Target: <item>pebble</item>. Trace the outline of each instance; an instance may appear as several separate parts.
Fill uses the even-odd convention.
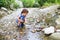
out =
[[[34,33],[37,31],[35,30],[30,31],[33,33]]]

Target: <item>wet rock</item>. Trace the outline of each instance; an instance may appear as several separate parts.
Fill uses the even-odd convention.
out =
[[[56,21],[57,24],[60,24],[60,16]]]
[[[39,32],[43,29],[38,29],[35,31]]]
[[[60,29],[60,15],[59,15],[55,22],[57,23],[56,28]]]
[[[7,12],[2,10],[0,10],[0,18],[2,18],[2,17],[7,15]]]
[[[60,29],[57,29],[56,32],[60,32]]]
[[[2,9],[0,9],[0,18],[1,18],[8,15],[12,13],[12,11],[10,9],[9,12],[6,8],[6,10]]]
[[[47,27],[44,23],[40,23],[40,28],[46,28]]]
[[[60,10],[60,6],[56,9]]]
[[[56,25],[56,28],[59,29],[60,29],[60,24]]]
[[[45,28],[43,30],[45,35],[46,34],[50,34],[55,32],[55,30],[53,26],[49,26],[51,27]]]
[[[48,38],[52,38],[49,40],[54,40],[52,39],[56,40],[60,40],[60,33],[54,33]]]
[[[40,22],[40,18],[37,18],[36,22],[39,23]]]
[[[36,32],[36,31],[35,29],[30,32],[34,33]]]

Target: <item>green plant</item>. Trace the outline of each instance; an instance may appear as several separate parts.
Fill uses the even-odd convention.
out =
[[[15,4],[15,0],[0,0],[0,7],[3,7],[10,8],[10,6],[13,2],[14,8],[18,8],[19,6],[16,2]]]
[[[33,6],[35,2],[35,0],[21,0],[23,3],[24,7],[33,7]]]
[[[19,9],[19,5],[17,3],[13,3],[14,6],[13,7],[17,9],[18,7]]]
[[[38,2],[40,5],[41,6],[45,5],[43,4],[48,0],[38,0]]]
[[[11,3],[15,2],[13,1],[15,0],[0,0],[0,7],[3,7],[1,6],[9,8]]]
[[[55,0],[56,5],[57,4],[60,4],[60,0]]]

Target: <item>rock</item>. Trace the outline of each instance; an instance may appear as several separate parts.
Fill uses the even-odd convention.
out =
[[[36,21],[38,24],[40,21],[39,17]]]
[[[7,8],[3,7],[0,8],[3,10],[8,11]]]
[[[41,28],[45,28],[47,27],[43,24],[42,23]]]
[[[56,32],[60,32],[60,29],[57,29]]]
[[[34,21],[32,16],[30,19],[29,17],[29,21],[32,22]]]
[[[45,28],[43,30],[45,35],[46,34],[50,34],[55,32],[55,30],[53,26],[49,26],[51,27]]]
[[[56,40],[60,40],[60,33],[53,33],[49,38],[51,39],[49,40],[54,40],[52,39]]]
[[[59,29],[60,29],[60,15],[59,15],[55,22],[57,23],[56,28]]]
[[[12,11],[11,10],[3,9],[4,8],[0,9],[0,18],[1,18],[8,15],[12,13]]]
[[[10,36],[8,35],[4,36],[9,40],[10,38]]]
[[[17,39],[12,39],[15,40]]]
[[[60,6],[56,9],[60,10]]]
[[[1,18],[7,15],[8,13],[6,11],[2,10],[0,10],[0,18]]]
[[[0,40],[5,40],[5,36],[0,34]]]
[[[59,17],[56,21],[57,24],[60,24],[60,19]]]
[[[30,31],[33,33],[34,33],[37,31],[35,30]]]
[[[42,30],[40,29],[36,29],[37,32],[40,32]]]
[[[59,29],[60,29],[60,24],[56,25],[56,28]]]
[[[53,13],[55,10],[57,10],[58,7],[59,7],[59,5],[54,5],[44,9],[41,9],[39,10],[40,12],[43,13],[44,15],[48,13]],[[46,13],[44,14],[44,13]]]

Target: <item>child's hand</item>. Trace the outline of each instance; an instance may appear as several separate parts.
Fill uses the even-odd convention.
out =
[[[20,19],[20,22],[24,22],[24,21]]]
[[[19,19],[17,20],[20,22],[25,22],[23,20]]]
[[[25,21],[21,20],[19,16],[17,18],[19,22],[23,22]]]

